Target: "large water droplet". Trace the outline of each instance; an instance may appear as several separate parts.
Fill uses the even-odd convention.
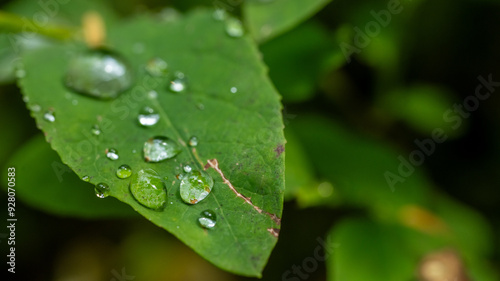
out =
[[[106,149],[105,154],[106,152],[106,157],[111,160],[115,160],[119,159],[118,151],[116,149],[110,148],[111,149]]]
[[[168,65],[163,59],[157,57],[150,59],[147,63],[146,68],[145,68],[148,73],[153,76],[165,76],[168,72]]]
[[[132,170],[130,166],[125,164],[124,164],[120,166],[119,166],[116,172],[117,177],[121,179],[125,179],[131,176],[132,174]]]
[[[199,224],[204,228],[208,229],[212,229],[216,224],[216,213],[211,210],[206,210],[201,213],[201,217],[199,218],[198,219]]]
[[[176,93],[183,92],[186,88],[187,83],[186,80],[185,75],[181,72],[176,72],[174,76],[174,80],[171,81],[169,86],[169,90]]]
[[[140,112],[138,116],[138,120],[141,125],[146,127],[155,125],[159,120],[160,116],[155,110],[150,107],[144,107]]]
[[[100,198],[104,198],[108,196],[109,194],[109,186],[105,183],[98,183],[95,187],[95,192],[96,196]]]
[[[198,144],[198,138],[196,136],[192,136],[189,140],[188,142],[189,146],[194,147],[196,147]]]
[[[67,87],[79,93],[103,99],[115,98],[121,93],[129,88],[132,84],[133,80],[131,70],[126,61],[121,56],[106,50],[92,50],[81,54],[73,58],[69,64],[65,79],[65,83]]]
[[[144,143],[144,149],[143,147],[144,156],[145,160],[149,162],[158,162],[175,157],[181,150],[178,144],[174,141],[166,137],[158,136],[150,139]]]
[[[225,29],[227,34],[231,37],[236,37],[234,38],[241,37],[244,35],[244,29],[242,24],[240,20],[230,17],[232,18],[228,18],[225,23]]]
[[[145,169],[141,170],[132,176],[130,186],[130,190],[134,198],[142,205],[148,208],[155,210],[161,210],[165,207],[167,200],[167,193],[164,185],[160,177],[157,172],[151,169]]]
[[[49,110],[50,111],[45,112],[43,116],[44,119],[49,122],[53,122],[55,121],[55,117],[54,112]]]
[[[203,171],[195,170],[190,173],[186,174],[182,179],[180,185],[180,194],[183,201],[189,204],[195,204],[207,197],[211,191],[214,183],[212,179],[209,174]]]

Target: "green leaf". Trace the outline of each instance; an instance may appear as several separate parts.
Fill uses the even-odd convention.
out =
[[[113,199],[106,202],[97,198],[93,191],[93,186],[80,180],[80,178],[68,167],[62,163],[56,152],[50,149],[50,148],[41,135],[33,138],[16,152],[9,161],[4,170],[8,167],[14,167],[16,170],[16,197],[29,205],[47,212],[64,216],[68,216],[90,218],[129,217],[135,215],[131,208],[122,203],[117,200]],[[5,173],[3,182],[7,182]]]
[[[332,0],[310,0],[306,1],[300,0],[282,0],[266,1],[254,0],[252,1],[246,1],[243,7],[244,18],[251,33],[258,42],[262,42],[270,39],[291,29],[298,24],[313,15]]]
[[[24,93],[30,100],[29,105],[38,104],[43,110],[31,113],[53,147],[65,162],[80,176],[89,175],[93,184],[103,182],[110,186],[109,194],[130,205],[149,220],[172,233],[212,263],[228,271],[249,276],[259,276],[277,240],[282,209],[284,188],[284,139],[279,96],[266,76],[265,68],[251,39],[247,37],[233,38],[225,34],[224,23],[213,20],[211,12],[198,10],[175,22],[157,22],[147,18],[139,18],[109,30],[109,45],[128,61],[135,73],[135,84],[115,100],[99,100],[67,91],[62,82],[70,57],[82,51],[69,45],[29,52],[23,57],[27,75],[19,81]],[[118,167],[123,164],[130,165],[134,174],[143,169],[154,169],[163,180],[169,195],[164,211],[153,211],[135,201],[129,190],[129,179],[118,179],[115,174]],[[195,205],[184,204],[180,197],[177,176],[187,163],[197,171],[208,165],[207,172],[215,182],[211,193],[206,199]],[[182,152],[174,158],[158,163],[147,163],[141,152],[146,141],[154,136],[164,136],[179,144]],[[167,62],[170,72],[182,71],[188,80],[185,92],[173,93],[167,90],[173,77],[152,77],[145,70],[146,63],[157,56]],[[160,114],[160,121],[154,126],[146,128],[138,125],[138,114],[145,106],[152,107]],[[205,230],[198,225],[199,214],[208,208],[216,212],[217,224],[213,229]],[[105,157],[106,150],[112,148],[118,151],[119,158],[116,162]],[[42,117],[47,110],[54,110],[55,122],[49,122]],[[102,133],[97,137],[90,133],[94,124],[100,125]],[[197,147],[188,147],[188,140],[195,135],[199,141]],[[137,44],[144,46],[143,50],[137,51]],[[157,92],[157,97],[148,94],[153,90]],[[237,92],[232,94],[231,87],[237,87]],[[208,161],[219,170],[210,168]]]

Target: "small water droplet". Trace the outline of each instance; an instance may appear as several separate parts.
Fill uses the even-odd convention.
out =
[[[87,175],[86,175],[81,178],[81,179],[86,182],[89,182],[90,181],[90,177]]]
[[[214,228],[216,224],[216,213],[211,210],[206,210],[202,212],[201,213],[201,217],[197,219],[199,223],[203,228],[210,229]]]
[[[241,37],[244,35],[244,31],[243,26],[240,20],[231,17],[231,18],[226,19],[225,26],[226,33],[231,37],[233,37],[238,38],[236,37]]]
[[[203,171],[195,170],[190,173],[186,174],[182,179],[180,185],[180,194],[183,201],[189,204],[195,204],[207,197],[211,191],[214,183],[213,180],[208,173]]]
[[[190,173],[192,171],[192,167],[188,165],[185,165],[183,168],[183,169],[186,173]]]
[[[156,57],[149,60],[146,65],[146,70],[150,75],[159,77],[161,76],[165,76],[168,72],[168,64],[162,59],[158,57]]]
[[[110,148],[111,149],[106,149],[105,154],[106,152],[106,157],[111,160],[115,160],[119,159],[118,151],[116,149]]]
[[[104,198],[108,196],[109,194],[109,186],[105,183],[98,183],[95,187],[95,192],[96,196],[100,198]]]
[[[26,103],[30,102],[29,101],[29,97],[27,96],[23,96],[23,101]]]
[[[94,124],[91,129],[91,133],[96,136],[100,135],[102,132],[100,128],[97,124]]]
[[[176,72],[174,76],[174,80],[171,81],[169,86],[169,90],[176,93],[183,92],[186,88],[186,80],[185,75],[181,72]]]
[[[204,110],[205,108],[205,106],[201,103],[197,103],[197,105],[196,105],[199,110]]]
[[[163,9],[162,9],[159,14],[158,14],[161,20],[165,22],[173,22],[177,20],[182,16],[180,12],[173,8],[168,7]]]
[[[17,69],[15,72],[15,76],[18,78],[24,78],[26,75],[26,73],[24,69]]]
[[[41,106],[37,104],[34,104],[30,106],[30,109],[34,112],[39,112],[41,110]]]
[[[155,210],[161,210],[165,207],[167,200],[167,193],[164,184],[156,171],[151,169],[144,169],[136,173],[132,176],[130,186],[130,190],[134,198],[142,205],[148,208]]]
[[[125,164],[124,164],[120,166],[119,166],[116,172],[117,177],[121,179],[125,179],[131,176],[132,174],[132,170],[130,166]]]
[[[134,149],[133,151],[132,149],[132,153],[136,154],[134,153],[138,152]]]
[[[237,93],[238,89],[235,87],[233,87],[230,89],[231,93]]]
[[[214,10],[213,14],[213,18],[218,21],[223,21],[226,17],[226,11],[223,9],[218,8]]]
[[[168,180],[168,176],[165,176],[164,179],[166,182]]]
[[[150,107],[145,106],[139,113],[138,118],[140,125],[147,127],[155,125],[159,121],[160,117],[160,116],[155,110]]]
[[[166,160],[174,157],[181,152],[179,145],[174,141],[166,137],[161,136],[157,136],[150,139],[144,143],[143,153],[144,151],[144,157],[147,162],[158,162]]]
[[[78,106],[78,100],[74,99],[73,101],[72,99],[72,104],[76,106],[77,104]]]
[[[112,99],[116,97],[131,86],[133,82],[132,72],[127,62],[119,55],[107,50],[92,50],[75,56],[70,62],[66,73],[65,82],[66,86],[76,92],[98,98],[105,99]]]
[[[53,122],[55,121],[55,117],[54,112],[49,110],[50,111],[45,112],[43,116],[44,119],[49,122]]]
[[[198,144],[198,138],[195,136],[193,136],[189,139],[188,144],[188,145],[192,147],[196,147]]]
[[[158,93],[156,91],[152,90],[148,92],[148,97],[151,99],[156,99],[158,97]]]

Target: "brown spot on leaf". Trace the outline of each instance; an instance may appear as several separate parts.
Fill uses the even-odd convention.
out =
[[[268,228],[267,231],[271,233],[274,237],[278,238],[280,230],[281,229],[275,228]]]
[[[281,145],[281,144],[277,146],[274,151],[276,152],[276,158],[280,157],[280,156],[285,150],[285,149],[284,145]]]

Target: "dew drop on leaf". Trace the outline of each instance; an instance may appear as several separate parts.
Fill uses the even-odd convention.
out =
[[[225,29],[227,34],[231,37],[235,37],[235,38],[243,36],[244,32],[243,26],[240,20],[230,17],[232,18],[228,18],[225,23]]]
[[[86,182],[89,182],[90,181],[90,177],[87,175],[86,175],[81,178],[81,179]]]
[[[34,104],[30,106],[30,109],[34,112],[39,112],[41,110],[41,106],[37,104]]]
[[[190,173],[192,171],[192,167],[188,165],[185,165],[183,168],[183,169],[186,173]]]
[[[95,193],[98,198],[104,198],[108,196],[109,194],[109,185],[108,185],[105,183],[98,183],[95,187]]]
[[[91,133],[96,136],[100,135],[102,133],[100,127],[96,124],[94,125],[93,125],[91,129]]]
[[[151,59],[147,62],[145,69],[151,76],[161,77],[159,76],[165,76],[168,72],[168,65],[163,59],[156,57]]]
[[[223,21],[226,17],[226,12],[225,10],[221,8],[216,8],[218,9],[215,9],[212,16],[217,21]]]
[[[159,121],[160,117],[160,116],[155,110],[150,107],[145,106],[139,113],[138,118],[138,120],[140,125],[147,127],[155,125]]]
[[[199,219],[198,217],[198,221],[201,226],[206,229],[212,229],[216,224],[216,213],[211,210],[206,210],[202,212],[201,211],[201,215]]]
[[[189,139],[188,144],[188,145],[192,147],[196,147],[198,144],[198,138],[195,136],[193,136]]]
[[[116,149],[110,148],[111,149],[106,149],[105,154],[106,152],[106,157],[111,160],[115,160],[119,159],[118,151]]]
[[[53,122],[55,121],[55,117],[54,112],[49,110],[50,111],[45,112],[43,116],[44,119],[49,122]]]
[[[235,87],[233,87],[230,89],[231,93],[237,93],[238,89]]]
[[[137,202],[146,207],[155,210],[161,210],[165,207],[167,200],[167,193],[164,184],[156,171],[152,169],[145,169],[139,171],[132,176],[130,184],[130,191],[133,196]]]
[[[147,162],[158,162],[166,160],[174,157],[181,152],[179,145],[174,141],[166,137],[161,136],[157,136],[150,139],[144,143],[143,153],[144,151],[144,157]]]
[[[129,178],[132,174],[132,170],[130,166],[125,164],[124,164],[120,166],[119,166],[116,172],[116,174],[118,178],[123,179]]]
[[[186,88],[187,84],[186,79],[184,73],[180,72],[176,72],[174,76],[174,79],[170,82],[169,89],[172,92],[176,93],[183,92]]]
[[[207,197],[211,191],[214,184],[213,180],[207,172],[196,170],[188,173],[182,177],[180,185],[180,194],[183,201],[189,204],[195,204]]]
[[[65,79],[65,83],[68,88],[78,93],[102,99],[112,99],[116,97],[131,86],[133,82],[132,72],[127,62],[119,55],[107,50],[92,50],[80,54],[71,59],[69,64]]]

